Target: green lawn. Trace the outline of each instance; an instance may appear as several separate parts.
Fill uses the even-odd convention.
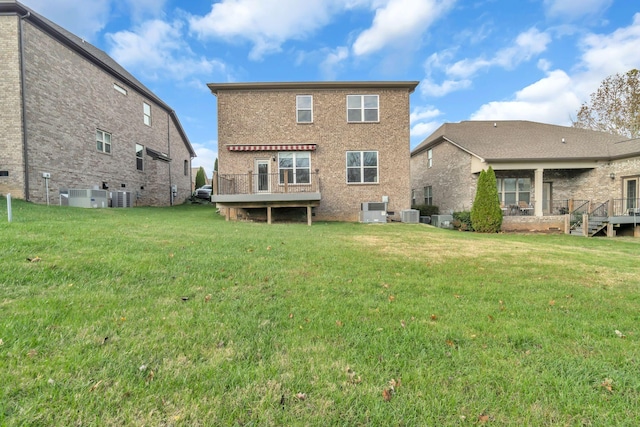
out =
[[[570,425],[583,426],[640,425],[640,239],[505,234],[487,235],[449,231],[422,225],[398,224],[374,225],[340,223],[272,224],[225,222],[211,206],[189,205],[170,208],[90,209],[38,206],[13,200],[13,222],[8,224],[5,199],[0,198],[0,425],[128,425],[313,426]]]

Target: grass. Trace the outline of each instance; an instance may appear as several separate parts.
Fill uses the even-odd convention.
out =
[[[13,222],[8,224],[4,199],[0,203],[0,425],[236,425],[240,426],[387,425],[640,425],[640,310],[640,239],[505,234],[485,235],[449,231],[408,224],[367,225],[346,223],[264,224],[226,222],[208,206],[92,210],[39,206],[13,200]]]

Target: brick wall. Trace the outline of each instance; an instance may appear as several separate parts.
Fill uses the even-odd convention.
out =
[[[445,214],[460,211],[469,211],[475,197],[477,176],[471,173],[471,156],[449,143],[441,143],[433,147],[432,167],[428,168],[428,160],[427,149],[411,157],[411,187],[414,191],[417,204],[424,204],[424,187],[432,185],[433,204],[439,207],[440,213]]]
[[[0,109],[0,171],[8,172],[8,176],[0,176],[0,195],[11,193],[13,197],[24,198],[24,169],[22,145],[23,136],[22,131],[22,107],[20,85],[20,58],[18,30],[18,16],[0,16],[0,63],[0,92],[1,96]]]
[[[409,144],[409,90],[377,89],[366,90],[317,89],[313,90],[258,90],[228,91],[222,90],[218,92],[219,174],[242,173],[254,170],[255,158],[268,159],[277,156],[277,152],[228,152],[226,144],[271,144],[310,143],[317,144],[317,150],[311,153],[311,171],[319,170],[322,199],[316,210],[316,219],[357,221],[361,202],[381,201],[383,196],[389,196],[388,210],[395,212],[396,217],[400,218],[400,211],[410,208]],[[379,184],[346,184],[346,151],[379,151]],[[379,94],[380,123],[346,123],[346,98],[347,94]],[[296,95],[313,95],[313,124],[296,124]],[[277,163],[272,161],[271,173],[277,173]]]
[[[29,166],[30,200],[42,203],[45,199],[43,172],[51,173],[49,188],[52,202],[57,202],[59,190],[65,188],[101,188],[105,181],[111,190],[133,191],[138,205],[168,205],[170,201],[170,177],[179,189],[177,200],[182,203],[190,194],[190,176],[183,173],[183,160],[190,160],[188,151],[168,113],[164,109],[85,59],[33,25],[25,21],[24,29],[26,76],[25,88]],[[169,163],[144,157],[144,172],[136,169],[136,143],[169,155],[174,161]],[[111,134],[111,154],[106,154],[96,150],[96,128]],[[143,123],[143,101],[151,105],[152,125],[148,126]],[[114,82],[127,91],[126,95],[114,90]]]

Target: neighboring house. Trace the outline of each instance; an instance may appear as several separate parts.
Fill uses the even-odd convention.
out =
[[[128,72],[105,53],[16,1],[0,0],[0,153],[0,193],[40,203],[50,200],[59,204],[59,195],[69,189],[104,189],[130,192],[135,204],[163,206],[186,200],[191,194],[191,161],[195,153],[174,111]]]
[[[198,167],[191,168],[192,185],[191,183],[192,189],[192,191],[195,191],[196,187],[196,186],[195,182],[197,173],[200,168]],[[205,174],[205,185],[210,185],[211,183],[211,179]]]
[[[524,121],[466,121],[444,124],[411,152],[412,195],[415,204],[437,205],[442,213],[470,210],[475,197],[477,179],[480,171],[491,166],[496,174],[499,197],[505,216],[502,229],[528,229],[547,230],[561,227],[564,214],[576,211],[588,213],[605,204],[606,217],[617,217],[608,221],[615,228],[635,220],[634,212],[639,207],[640,167],[640,139],[630,140],[624,137],[595,131]]]
[[[214,181],[214,195],[212,199],[228,218],[265,215],[270,223],[273,208],[295,208],[311,222],[311,216],[323,220],[359,221],[362,204],[370,202],[386,203],[386,211],[391,219],[399,219],[401,211],[410,208],[409,156],[410,152],[409,97],[419,82],[317,82],[208,84],[210,89],[217,97],[218,111],[219,173]]]

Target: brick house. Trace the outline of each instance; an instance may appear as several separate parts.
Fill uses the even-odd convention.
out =
[[[195,153],[174,111],[104,52],[14,0],[0,0],[0,94],[0,192],[41,204],[51,198],[51,203],[59,203],[59,195],[69,189],[103,189],[131,192],[135,204],[163,206],[186,200],[191,193],[191,161]]]
[[[419,82],[290,82],[286,83],[213,83],[208,85],[218,102],[219,173],[214,180],[214,201],[228,219],[265,215],[270,223],[272,213],[297,211],[311,223],[311,217],[322,220],[359,221],[362,203],[374,202],[383,203],[389,218],[398,219],[401,211],[410,208],[409,156],[410,152],[409,97]]]
[[[606,203],[607,223],[612,227],[618,228],[634,221],[636,216],[628,216],[639,207],[640,169],[640,139],[631,140],[621,136],[588,130],[524,121],[465,121],[444,124],[414,149],[411,154],[411,185],[414,204],[429,204],[438,206],[441,213],[470,210],[475,196],[477,179],[480,171],[491,166],[496,174],[499,195],[504,214],[503,229],[549,230],[564,227],[564,214],[582,209],[586,214]]]

